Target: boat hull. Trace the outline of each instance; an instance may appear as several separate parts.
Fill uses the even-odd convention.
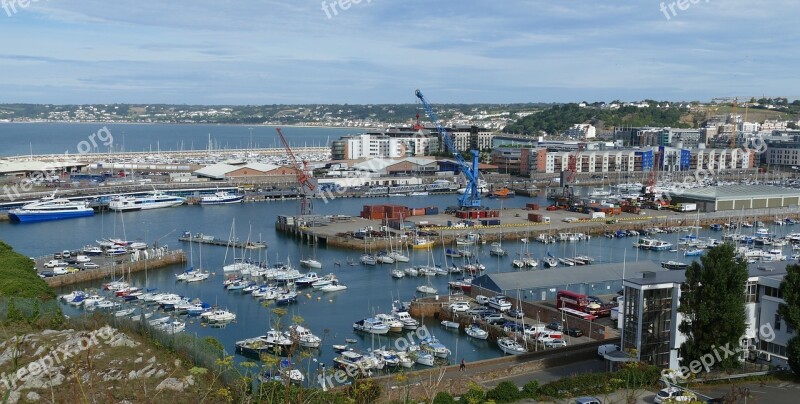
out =
[[[86,210],[74,211],[61,211],[43,212],[23,211],[11,210],[8,215],[10,220],[14,222],[26,223],[47,221],[68,219],[82,217],[94,216],[94,210],[90,209]]]

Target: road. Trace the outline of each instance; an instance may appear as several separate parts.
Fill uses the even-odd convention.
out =
[[[491,380],[481,383],[485,388],[489,389],[493,388],[502,381],[510,381],[514,383],[518,386],[522,386],[532,380],[537,380],[540,384],[543,384],[566,377],[584,373],[597,372],[602,372],[605,370],[603,361],[599,359],[593,359],[562,366],[545,369],[540,371]]]

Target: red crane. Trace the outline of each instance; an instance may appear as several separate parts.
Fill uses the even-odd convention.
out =
[[[316,186],[312,180],[308,168],[308,161],[304,160],[300,163],[285,138],[280,128],[276,128],[280,138],[286,150],[292,161],[294,167],[297,173],[297,181],[299,185],[300,207],[300,215],[310,215],[312,212],[311,195],[316,190]]]

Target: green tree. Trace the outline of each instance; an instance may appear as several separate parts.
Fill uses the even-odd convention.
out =
[[[734,247],[730,242],[710,249],[705,256],[701,257],[701,263],[694,262],[686,269],[686,280],[682,287],[679,310],[684,317],[679,326],[679,330],[687,337],[680,349],[685,367],[705,354],[713,354],[715,347],[729,346],[729,350],[739,346],[739,340],[746,330],[745,299],[745,288],[748,275],[746,261],[736,257]],[[738,358],[732,355],[713,365],[726,370],[739,366]]]
[[[791,264],[786,267],[787,273],[780,285],[780,289],[782,293],[785,303],[781,304],[778,311],[781,317],[785,320],[789,327],[796,329],[800,326],[800,265],[796,264]],[[787,347],[787,354],[789,365],[794,373],[800,375],[800,338],[796,335],[789,340]]]

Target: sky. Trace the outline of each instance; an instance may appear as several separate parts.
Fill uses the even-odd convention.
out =
[[[664,100],[677,101],[710,101],[712,97],[745,97],[758,96],[800,98],[798,0],[546,0],[402,0],[168,0],[28,0],[0,0],[0,103],[86,104],[91,103],[265,104],[331,103],[336,104],[415,103],[414,90],[420,88],[431,103],[490,103]]]

